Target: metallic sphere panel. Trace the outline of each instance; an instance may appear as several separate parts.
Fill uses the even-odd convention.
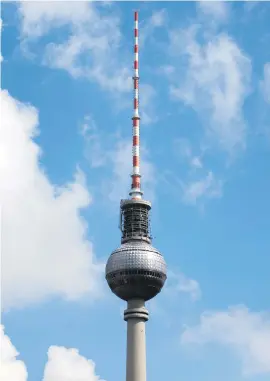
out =
[[[142,244],[128,243],[124,244],[119,248],[112,253],[107,263],[106,269],[106,273],[108,273],[124,269],[143,269],[157,271],[161,272],[166,274],[166,265],[162,255],[152,246],[143,242]]]
[[[114,251],[109,258],[106,267],[106,279],[112,291],[122,299],[127,300],[134,298],[141,298],[145,300],[148,300],[154,297],[162,288],[166,279],[166,264],[162,255],[152,246],[142,241],[131,241],[121,245],[121,247]]]

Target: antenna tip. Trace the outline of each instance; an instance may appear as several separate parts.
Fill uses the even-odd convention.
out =
[[[135,21],[138,21],[138,11],[135,11],[134,16]]]

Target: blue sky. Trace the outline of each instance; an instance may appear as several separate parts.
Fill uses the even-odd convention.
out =
[[[120,243],[118,225],[119,199],[127,197],[130,184],[131,158],[133,11],[139,9],[140,47],[140,94],[143,188],[146,198],[153,202],[152,218],[153,244],[163,253],[169,267],[169,277],[163,292],[147,305],[151,315],[147,328],[148,380],[178,379],[188,381],[270,381],[270,313],[268,300],[270,257],[269,221],[270,163],[270,7],[269,3],[236,2],[232,3],[132,2],[19,2],[2,4],[1,174],[2,232],[2,377],[4,381],[95,381],[99,380],[114,381],[125,378],[126,327],[121,314],[126,306],[110,293],[104,279],[104,264],[110,254]]]

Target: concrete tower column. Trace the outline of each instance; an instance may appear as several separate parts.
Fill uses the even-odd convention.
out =
[[[145,303],[143,299],[133,299],[128,301],[128,308],[124,312],[124,320],[127,321],[127,349],[126,372],[126,381],[146,381],[146,351],[145,328],[145,323],[148,319],[149,315],[147,310],[145,307]]]

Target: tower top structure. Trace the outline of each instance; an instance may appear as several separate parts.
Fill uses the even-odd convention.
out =
[[[112,252],[106,264],[106,280],[113,293],[123,300],[127,301],[127,308],[124,313],[124,319],[127,323],[127,350],[126,381],[146,381],[146,354],[145,331],[145,323],[148,319],[148,313],[144,303],[156,296],[161,290],[166,280],[166,264],[161,253],[151,245],[151,241],[149,213],[151,209],[151,202],[142,199],[140,165],[140,127],[139,104],[139,46],[138,11],[134,15],[135,26],[134,31],[135,40],[134,49],[134,74],[133,78],[134,88],[134,112],[132,117],[133,123],[133,152],[132,181],[130,193],[130,199],[120,200],[120,227],[122,234],[120,247]]]
[[[163,286],[166,279],[166,265],[163,257],[160,252],[151,245],[152,238],[151,235],[149,213],[151,209],[151,202],[142,199],[140,165],[140,127],[139,104],[139,41],[138,12],[134,12],[134,35],[135,39],[134,48],[134,74],[133,78],[134,88],[134,107],[132,119],[133,123],[133,153],[132,180],[130,194],[130,199],[121,200],[120,205],[120,228],[122,233],[121,246],[112,253],[108,260],[106,267],[106,278],[110,288],[120,298],[127,301],[134,299],[149,300],[159,293]]]

